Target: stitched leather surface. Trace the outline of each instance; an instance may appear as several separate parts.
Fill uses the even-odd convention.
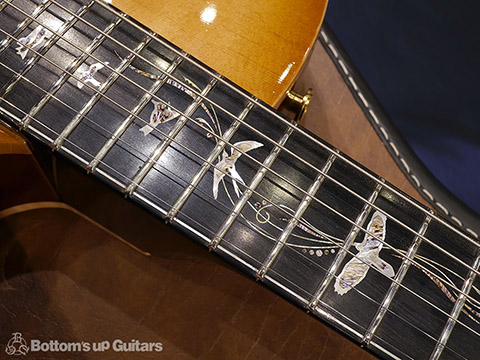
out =
[[[480,152],[480,95],[478,88],[480,73],[477,69],[480,50],[480,25],[477,19],[480,3],[474,0],[467,0],[454,4],[447,0],[399,1],[374,0],[366,2],[351,0],[330,2],[326,19],[342,45],[392,121],[422,161],[443,184],[476,212],[480,212],[480,193],[478,185],[478,160]]]
[[[392,155],[399,166],[417,189],[437,211],[448,219],[455,225],[462,228],[476,239],[480,233],[480,219],[477,213],[473,211],[461,201],[436,179],[420,160],[396,129],[378,101],[372,93],[348,56],[338,42],[328,25],[324,25],[319,38],[327,50],[347,84],[362,108],[365,114]]]

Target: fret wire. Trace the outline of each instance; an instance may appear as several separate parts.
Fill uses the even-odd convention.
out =
[[[209,170],[210,166],[224,150],[227,144],[241,125],[241,121],[245,119],[247,115],[253,107],[253,103],[248,103],[248,104],[239,116],[240,121],[235,121],[224,133],[220,141],[217,140],[217,144],[204,162],[191,179],[189,185],[183,190],[181,194],[174,203],[166,216],[167,221],[171,222],[186,202],[200,182]]]
[[[408,250],[407,255],[402,261],[402,263],[394,278],[398,283],[392,283],[377,312],[362,339],[362,344],[368,345],[371,341],[374,335],[385,315],[393,299],[399,288],[398,282],[402,283],[405,276],[417,251],[423,241],[420,237],[416,236],[412,244]],[[432,217],[426,217],[419,230],[419,234],[425,234],[430,223]]]
[[[321,283],[318,287],[308,306],[309,311],[317,307],[320,300],[336,275],[335,275],[353,243],[361,230],[365,230],[363,227],[366,220],[371,211],[372,207],[368,204],[364,204],[362,210],[353,223],[352,228],[346,238],[344,243],[338,252],[334,260],[330,266],[327,273]],[[375,202],[383,186],[377,185],[375,189],[369,198],[369,203]]]
[[[185,59],[219,81],[240,95],[275,117],[285,125],[294,129],[307,138],[331,153],[334,151],[301,128],[294,127],[284,118],[257,99],[250,95],[246,95],[243,91],[234,86],[228,82],[221,79],[221,77],[214,72],[191,59]],[[439,216],[435,214],[431,215],[427,209],[386,182],[383,186],[425,214],[425,216],[429,216],[438,221],[443,225],[474,245],[478,246],[474,239],[464,233],[456,228]],[[381,180],[350,160],[348,157],[338,154],[338,157],[371,179],[378,184],[382,184]],[[118,16],[126,15],[107,4],[100,1],[99,5],[110,11]],[[170,50],[178,54],[179,51],[167,43],[159,36],[155,33],[154,38]],[[127,22],[142,32],[147,32],[144,28],[133,21],[129,18],[125,18]],[[162,70],[157,67],[153,63],[149,63],[161,72]],[[196,89],[191,90],[197,93]],[[313,169],[317,171],[318,169]]]
[[[170,146],[172,139],[176,137],[181,130],[187,123],[189,119],[194,113],[200,105],[202,101],[201,97],[197,97],[188,107],[185,112],[185,116],[182,115],[175,125],[168,133],[168,138],[164,139],[155,149],[148,159],[134,177],[130,184],[125,188],[124,192],[131,197],[133,193],[150,170],[157,162],[166,149]],[[207,95],[217,82],[218,80],[212,79],[202,92],[202,94]]]
[[[8,6],[13,0],[2,0],[2,2],[0,4],[0,12],[4,10],[4,8]]]
[[[168,48],[182,56],[188,61],[200,68],[240,94],[245,97],[250,98],[224,80],[219,75],[213,74],[210,70],[206,69],[167,44],[155,34],[151,34],[151,36]],[[402,198],[419,209],[424,213],[428,214],[428,211],[424,209],[421,205],[417,204],[408,197],[398,191],[393,187],[385,182],[384,187],[399,195]],[[434,214],[432,217],[441,223],[446,227],[458,234],[474,245],[478,247],[478,244],[468,236],[459,231]],[[338,157],[343,160],[356,169],[365,174],[376,182],[381,183],[379,179],[351,161],[347,158],[338,153]],[[276,144],[277,146],[316,171],[320,173],[320,170],[296,154],[285,148],[280,144]],[[256,104],[279,119],[293,129],[296,129],[284,119],[267,107],[260,103],[255,99],[251,99],[254,104]],[[98,3],[100,5],[118,16],[124,16],[126,21],[137,28],[143,32],[147,34],[146,30],[134,23],[123,14],[116,12],[107,5]],[[453,256],[428,239],[423,237],[422,238],[436,248],[468,268],[471,269],[471,267]],[[332,154],[333,150],[302,130],[297,128],[299,132],[323,147]],[[327,175],[326,178],[331,180],[363,201],[368,201],[345,186]],[[164,74],[164,71],[144,57],[135,52],[134,54]],[[274,143],[276,142],[248,124],[244,123],[244,125],[268,140]],[[414,230],[392,217],[391,219],[416,235],[419,235]],[[191,88],[187,84],[183,84],[180,80],[176,79],[180,83],[188,89],[199,96],[203,96],[195,89]],[[234,118],[237,118],[217,104],[204,98],[209,103],[218,107]],[[89,24],[83,19],[79,17],[79,20],[83,21],[93,28],[101,32],[98,28]],[[53,2],[66,11],[72,13],[72,12],[54,1]],[[131,52],[125,45],[112,38],[112,39]],[[128,77],[127,80],[135,84]],[[378,210],[375,205],[371,204],[374,208]],[[105,66],[111,69],[110,66]],[[291,185],[296,186],[296,184]]]
[[[322,174],[318,174],[306,193],[293,216],[290,219],[287,225],[277,240],[275,246],[270,252],[260,268],[256,274],[256,280],[263,280],[267,272],[273,264],[289,237],[298,224],[299,220],[305,212],[325,179],[325,178]],[[330,155],[321,172],[325,174],[328,172],[336,158],[334,155]]]
[[[275,147],[266,158],[247,188],[235,205],[231,212],[221,225],[215,236],[209,244],[209,249],[213,250],[217,247],[240,213],[260,183],[271,166],[278,156],[281,150],[279,146],[275,146]],[[293,132],[292,128],[288,128],[278,143],[284,145],[287,141]]]
[[[335,316],[331,314],[334,311],[338,312],[339,311],[325,303],[321,303],[326,308],[318,307],[314,308],[313,311],[318,316],[329,322],[333,322],[338,325],[342,325],[355,335],[356,335],[359,340],[362,339],[362,334],[351,327],[338,320]],[[416,326],[391,310],[388,310],[395,316],[400,318],[407,324],[411,326],[429,338],[435,341],[435,338],[430,334]],[[361,296],[375,304],[378,302],[357,288],[351,289]],[[414,293],[412,293],[419,298],[444,314],[448,317],[447,313],[437,308],[422,297]],[[277,272],[276,274],[290,284],[297,285],[294,283]],[[265,278],[277,284],[280,282],[272,278],[267,274]],[[360,328],[364,327],[351,319],[349,319],[353,324]],[[459,322],[474,333],[480,337],[480,334],[460,322]],[[379,345],[372,341],[370,345],[384,349]],[[290,293],[294,293],[294,290],[289,289],[282,285],[283,290],[287,289]],[[403,353],[397,346],[389,344],[389,345]],[[300,298],[305,305],[307,305],[307,301],[302,298]],[[313,263],[314,266],[317,266],[323,269],[319,264]],[[302,257],[308,259],[304,254],[298,254]],[[329,313],[324,309],[334,310]],[[312,296],[309,292],[303,289],[308,294]],[[407,287],[406,291],[411,291]],[[376,269],[374,270],[378,271],[380,270]],[[272,272],[276,272],[273,269]],[[334,278],[337,278],[336,274]]]
[[[20,71],[20,74],[24,75],[33,68],[33,67],[48,50],[55,45],[58,40],[62,38],[65,33],[77,22],[76,17],[72,16],[68,19],[67,19],[53,35],[52,37],[48,39],[35,56],[30,58],[26,62]],[[21,79],[17,76],[12,79],[3,92],[0,98],[4,98],[13,88]],[[96,2],[92,0],[91,1],[77,10],[77,16],[81,16],[85,14]],[[23,125],[23,127],[28,126],[28,123]],[[33,19],[36,21],[40,24],[37,19]],[[28,47],[30,49],[32,48]]]
[[[189,148],[172,138],[171,138],[174,143],[186,151],[191,153],[197,157],[201,160],[206,161],[203,157],[191,151]],[[29,79],[21,75],[22,79],[26,81],[39,90],[45,93],[47,91],[34,83]],[[76,112],[76,110],[70,106],[54,95],[53,96],[54,99],[72,111]],[[100,126],[92,120],[87,116],[84,118],[89,121],[92,125],[100,128],[107,133],[111,133],[108,130]],[[107,95],[103,94],[103,97],[110,101],[127,112],[130,111],[108,97]],[[91,90],[96,91],[92,86],[87,83],[83,82],[83,80],[76,78],[75,75],[71,74],[71,77],[76,79],[82,82],[85,86],[90,87]],[[278,205],[273,203],[272,202],[272,206],[286,215],[290,215]],[[228,144],[233,148],[246,156],[249,155],[236,147],[232,144]],[[194,122],[204,130],[208,131],[208,129],[201,124],[190,118],[190,120]],[[4,67],[11,72],[15,73],[15,70],[14,70],[2,63],[0,65]],[[165,133],[158,129],[154,130],[163,136],[168,137],[168,134]],[[255,194],[265,200],[269,200],[266,197],[259,193],[254,191]],[[124,143],[131,148],[137,150],[133,145],[127,143],[121,139],[119,140]],[[284,181],[288,181],[280,175],[272,171],[276,175],[283,179]],[[210,166],[216,168],[220,170],[215,164],[211,163],[210,162]],[[141,118],[137,117],[140,121],[146,124],[148,123]],[[308,226],[308,224],[304,222],[303,225]],[[52,62],[52,66],[53,65],[59,66]],[[232,175],[227,174],[228,178]],[[18,110],[20,111],[26,113],[22,110]],[[4,32],[1,28],[0,31]],[[52,61],[48,59],[44,60]],[[251,158],[256,161],[258,160]],[[324,204],[320,202],[323,206]]]
[[[362,197],[340,183],[335,179],[330,177],[329,175],[324,174],[325,176],[333,181],[343,188],[359,198],[376,209],[381,210],[366,199],[366,202]],[[422,236],[419,236],[442,252],[470,269],[473,269],[471,267],[453,256],[445,250],[435,244],[430,240]],[[363,231],[379,241],[395,252],[401,257],[405,256],[385,242],[375,235],[367,231],[369,230],[362,229]],[[347,221],[353,224],[353,222],[342,214],[315,198],[314,199],[315,201],[322,205]],[[269,168],[269,171],[278,176],[283,180],[304,193],[305,191],[289,180],[278,174]],[[261,165],[259,161],[255,159],[248,154],[235,147],[234,145],[230,144],[230,146]],[[418,233],[394,218],[390,218],[398,223],[414,234],[419,235]],[[121,108],[123,107],[109,98],[104,93],[103,96]],[[209,131],[207,128],[190,118],[190,120],[194,122],[203,129]],[[98,91],[88,84],[85,84],[94,91]],[[60,67],[46,58],[43,59],[49,61],[54,65],[60,68]],[[188,151],[191,151],[180,144],[178,144]],[[415,264],[421,268],[423,268],[419,263]],[[280,143],[278,148],[284,148]],[[220,137],[215,134],[211,134],[218,138]],[[146,123],[143,119],[139,118],[142,122]],[[455,287],[451,287],[456,290],[461,291]],[[157,129],[155,130],[163,134],[163,133]],[[37,53],[36,51],[31,49],[31,51]],[[8,36],[12,36],[10,34],[6,33]],[[0,31],[5,32],[1,28]],[[124,109],[128,112],[130,110]],[[380,211],[384,214],[383,210]]]
[[[31,14],[32,18],[36,18],[47,8],[53,3],[49,0],[45,0],[37,6]],[[17,25],[16,29],[12,32],[12,36],[16,36],[26,29],[34,20],[30,18],[25,18],[22,22]],[[0,44],[0,54],[11,44],[12,38],[5,38]],[[2,4],[0,11],[3,11],[4,7],[6,7],[12,0],[10,0]]]
[[[431,355],[430,360],[438,360],[440,357],[450,337],[454,327],[463,308],[468,297],[464,294],[469,294],[473,285],[476,275],[474,272],[470,271],[470,272],[464,283],[462,287],[462,293],[458,297],[443,330],[435,347]],[[473,268],[479,269],[480,265],[480,252],[478,252],[475,261]]]
[[[132,63],[135,58],[134,54],[130,54],[117,66],[116,70],[109,75],[107,79],[103,82],[95,93],[65,128],[53,143],[52,147],[58,150],[62,145],[65,140],[73,131],[81,121],[83,117],[87,114],[115,82],[119,76],[118,74],[123,72]],[[150,42],[151,38],[147,37],[137,45],[136,50],[140,51],[146,47]]]
[[[133,121],[138,118],[140,113],[143,109],[150,101],[153,96],[149,94],[155,93],[165,84],[168,79],[166,75],[161,78],[154,82],[154,83],[149,90],[149,92],[145,93],[140,101],[132,111],[130,111],[128,116],[117,128],[107,141],[97,153],[94,158],[87,167],[87,172],[94,172],[97,166],[124,133]],[[168,73],[172,73],[179,65],[183,59],[182,57],[177,57],[169,66],[167,70]]]
[[[447,317],[450,315],[430,302],[403,285],[398,284],[403,288],[431,306],[435,309],[441,313],[446,315]],[[122,177],[129,179],[127,177],[111,167],[107,164],[103,164],[108,168],[110,168],[113,172],[117,173]],[[466,328],[472,332],[480,336],[476,331],[472,329],[468,326],[459,321],[457,322],[461,323]],[[5,100],[6,103],[15,108],[19,111],[25,113],[27,113],[20,109],[10,102]],[[66,141],[70,143],[75,147],[79,148],[82,151],[91,156],[88,152],[80,148],[68,139]],[[150,192],[146,189],[143,189],[148,193],[162,202],[164,202],[156,196],[156,195]],[[102,171],[102,175],[108,178],[118,184],[119,183],[115,181],[105,173]],[[36,119],[33,120],[41,125],[48,128],[47,126],[40,122]],[[353,289],[358,292],[364,296],[367,296],[362,293],[357,289]],[[318,307],[314,311],[318,312],[322,310]],[[379,270],[373,267],[372,270],[379,272]],[[51,132],[55,133],[55,130],[49,129]],[[355,257],[356,255],[350,252],[351,255]],[[42,135],[49,141],[47,137],[40,133]],[[37,132],[39,130],[31,129]],[[69,150],[65,149],[65,151],[70,152]],[[2,110],[1,106],[0,110]],[[302,254],[299,255],[303,256]]]
[[[82,65],[92,52],[96,50],[103,42],[105,39],[105,35],[99,34],[78,57],[74,59],[62,74],[58,80],[51,86],[47,93],[30,111],[22,120],[24,125],[22,126],[28,126],[29,119],[35,116],[47,103],[53,95],[57,93],[57,92],[65,82],[67,82],[71,74],[75,73],[78,68]],[[121,23],[122,19],[116,18],[117,19],[105,28],[105,33],[109,34],[115,30],[120,23]]]
[[[174,139],[172,139],[178,146],[198,157],[202,160],[204,159],[197,154],[193,152],[187,147]],[[25,76],[20,75],[23,79],[31,85],[35,87],[46,94],[46,90],[34,83],[29,79],[24,77]],[[87,116],[84,118],[89,122],[95,127],[97,127],[107,133],[111,133],[106,129],[96,123]],[[54,99],[67,108],[75,112],[76,110],[72,107],[64,102],[56,96],[53,96]],[[136,151],[137,150],[133,145],[126,142],[122,139],[118,140],[123,143],[130,148]],[[5,99],[4,101],[8,103],[22,113],[27,114],[24,110],[20,109]],[[6,65],[0,62],[1,67],[2,66],[11,72],[15,73],[15,71]],[[43,126],[48,128],[51,132],[56,133],[55,131],[49,128],[38,120],[34,120],[38,123]],[[157,129],[160,134],[166,137],[168,135]],[[139,118],[141,120],[146,124],[148,123],[143,119]],[[165,171],[169,172],[168,169],[164,168]],[[216,166],[213,164],[209,164],[213,167]],[[85,83],[86,87],[90,85]],[[159,164],[159,166],[163,168],[163,166]],[[84,151],[83,149],[80,150]],[[126,180],[130,181],[129,179]]]

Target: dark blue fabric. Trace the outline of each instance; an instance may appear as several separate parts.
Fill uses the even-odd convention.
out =
[[[331,0],[327,11],[326,20],[364,79],[400,132],[431,172],[450,190],[478,213],[480,213],[480,60],[480,1],[422,0]]]

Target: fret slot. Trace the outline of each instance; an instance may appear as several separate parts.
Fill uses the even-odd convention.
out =
[[[250,102],[241,114],[225,132],[220,140],[200,168],[191,179],[188,185],[173,205],[167,214],[166,219],[171,222],[178,213],[197,187],[210,168],[212,164],[224,150],[227,144],[234,135],[253,106]]]
[[[152,98],[152,93],[156,93],[167,82],[168,78],[165,76],[161,76],[151,87],[147,93],[145,93],[140,101],[133,109],[128,117],[116,128],[107,141],[97,153],[94,158],[87,167],[88,172],[94,172],[96,168],[102,160],[118,140],[125,132],[132,122],[138,117],[140,113],[150,101]],[[183,58],[177,57],[177,59],[171,63],[167,69],[167,72],[170,73],[179,65]]]
[[[462,286],[469,270],[452,260],[449,255],[457,257],[466,263],[473,264],[475,257],[475,247],[454,232],[443,226],[432,216],[428,227],[424,216],[413,207],[395,197],[389,190],[384,189],[375,205],[393,216],[386,221],[386,232],[385,243],[379,257],[393,266],[396,275],[388,282],[387,277],[371,276],[375,283],[368,288],[370,271],[360,285],[364,289],[375,299],[380,298],[379,305],[373,314],[368,314],[368,328],[364,333],[363,340],[370,345],[374,343],[401,357],[428,358],[437,342],[453,308],[453,303],[446,293],[455,295]],[[426,239],[436,239],[436,242],[447,254],[432,246]],[[399,348],[394,344],[411,344]],[[414,253],[410,259],[408,253]],[[421,230],[411,231],[406,228]],[[400,258],[402,264],[397,264]],[[424,219],[420,224],[419,219]],[[406,241],[412,239],[411,243]]]
[[[57,150],[63,145],[65,140],[73,131],[84,117],[101,98],[106,91],[111,87],[118,78],[120,73],[121,73],[131,64],[135,57],[132,53],[124,59],[121,63],[100,86],[98,90],[89,100],[65,128],[62,132],[55,140],[51,146]],[[135,48],[134,52],[139,52],[148,45],[152,38],[146,38]]]
[[[71,16],[60,25],[56,31],[52,32],[52,28],[42,24],[42,21],[53,21],[54,24],[57,20],[53,15],[52,18],[46,19],[39,18],[34,21],[43,26],[48,31],[46,35],[49,35],[44,42],[45,42],[34,56],[29,58],[25,63],[17,75],[7,84],[4,87],[0,98],[6,97],[6,95],[10,93],[15,86],[21,79],[20,75],[24,75],[32,69],[35,65],[48,50],[53,47],[60,38],[62,36],[75,24],[77,20],[75,16]],[[79,8],[76,12],[76,16],[81,16],[87,12],[94,5],[94,1],[92,1]],[[28,123],[23,125],[23,127],[28,126]],[[19,10],[21,9],[15,8]]]
[[[480,335],[480,329],[479,325],[480,317],[479,313],[480,299],[478,292],[480,288],[480,277],[477,275],[474,280],[472,287],[469,292],[463,291],[468,295],[464,304],[459,314],[454,327],[449,335],[444,331],[449,330],[445,325],[443,330],[446,335],[442,335],[437,339],[435,347],[439,346],[439,340],[443,337],[448,337],[448,340],[444,346],[440,358],[459,357],[461,358],[474,359],[478,357],[478,339]],[[472,272],[471,270],[463,286],[464,288],[468,280],[472,278]],[[455,319],[454,309],[450,314]],[[446,325],[451,320],[447,320]],[[474,263],[473,268],[477,265]]]
[[[84,52],[69,64],[65,71],[49,89],[45,95],[30,111],[22,120],[24,126],[28,126],[32,118],[35,118],[37,114],[58,91],[62,86],[70,77],[70,75],[76,72],[89,56],[93,52],[102,44],[107,35],[99,34],[86,48]],[[104,29],[105,34],[111,34],[115,30],[122,20],[118,18]]]
[[[472,288],[476,276],[475,272],[479,269],[480,265],[480,255],[476,257],[475,261],[472,266],[475,271],[471,271],[470,271],[463,284],[461,290],[453,307],[449,317],[433,351],[430,357],[431,360],[438,360],[440,357],[449,339],[456,324],[458,318],[461,312],[464,308],[466,301],[466,294],[469,294]]]
[[[416,236],[405,257],[403,260],[401,265],[392,283],[375,316],[362,339],[362,344],[368,345],[372,339],[377,329],[384,317],[391,303],[411,264],[411,260],[413,260],[422,241],[422,236],[424,236],[432,219],[430,217],[426,217],[418,232],[420,236]]]
[[[316,291],[308,307],[311,310],[315,310],[326,289],[331,283],[340,267],[342,262],[347,254],[347,253],[363,227],[372,208],[370,204],[365,204],[361,212],[355,220],[355,224],[350,231],[342,247],[338,252],[326,275],[321,284]],[[382,186],[378,185],[368,199],[369,203],[374,203],[380,192]]]
[[[163,140],[155,149],[137,173],[130,183],[123,191],[130,196],[132,196],[135,190],[162,155],[172,142],[172,141],[182,129],[188,121],[190,116],[193,115],[202,102],[202,97],[197,97],[184,112],[185,115],[182,115],[173,128],[169,132],[166,139]],[[206,96],[215,85],[217,81],[214,79],[204,88],[201,94],[202,96]]]
[[[16,28],[10,33],[14,39],[27,28],[40,14],[42,14],[45,9],[52,4],[51,1],[46,0],[41,3],[34,8],[29,17],[25,18],[22,22],[18,24]],[[7,37],[0,42],[0,54],[8,48],[11,43],[12,43],[13,39],[9,37]],[[0,6],[0,11],[3,11],[9,4],[12,0],[4,1]],[[8,31],[8,26],[3,27],[3,31],[4,30]],[[30,9],[23,9],[28,12]],[[2,26],[4,23],[2,21]]]
[[[5,8],[6,7],[7,7],[10,2],[14,0],[4,0],[0,5],[0,12],[2,12]]]
[[[261,169],[256,174],[250,183],[247,189],[236,203],[232,211],[222,224],[216,235],[209,244],[209,249],[214,250],[219,245],[222,239],[230,228],[252,195],[254,191],[260,183],[271,166],[280,153],[281,149],[279,146],[275,146],[275,147],[263,163]],[[289,137],[293,132],[293,128],[289,128],[278,142],[279,145],[284,146]]]
[[[322,184],[325,178],[325,174],[329,171],[335,159],[335,155],[331,155],[322,169],[322,173],[318,174],[310,187],[304,196],[294,215],[291,218],[280,236],[277,240],[275,246],[268,255],[261,267],[256,274],[256,278],[259,280],[263,279],[277,257],[283,247],[284,247],[287,240],[299,223],[300,220],[310,204],[313,198]]]

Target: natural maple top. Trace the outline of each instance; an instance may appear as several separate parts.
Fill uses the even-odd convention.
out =
[[[182,2],[170,0],[113,0],[113,5],[187,52],[272,106],[278,106],[285,94],[292,86],[303,64],[310,53],[324,16],[327,0],[308,0],[297,2],[280,0],[274,1],[245,0],[240,3],[233,0],[193,0]]]

